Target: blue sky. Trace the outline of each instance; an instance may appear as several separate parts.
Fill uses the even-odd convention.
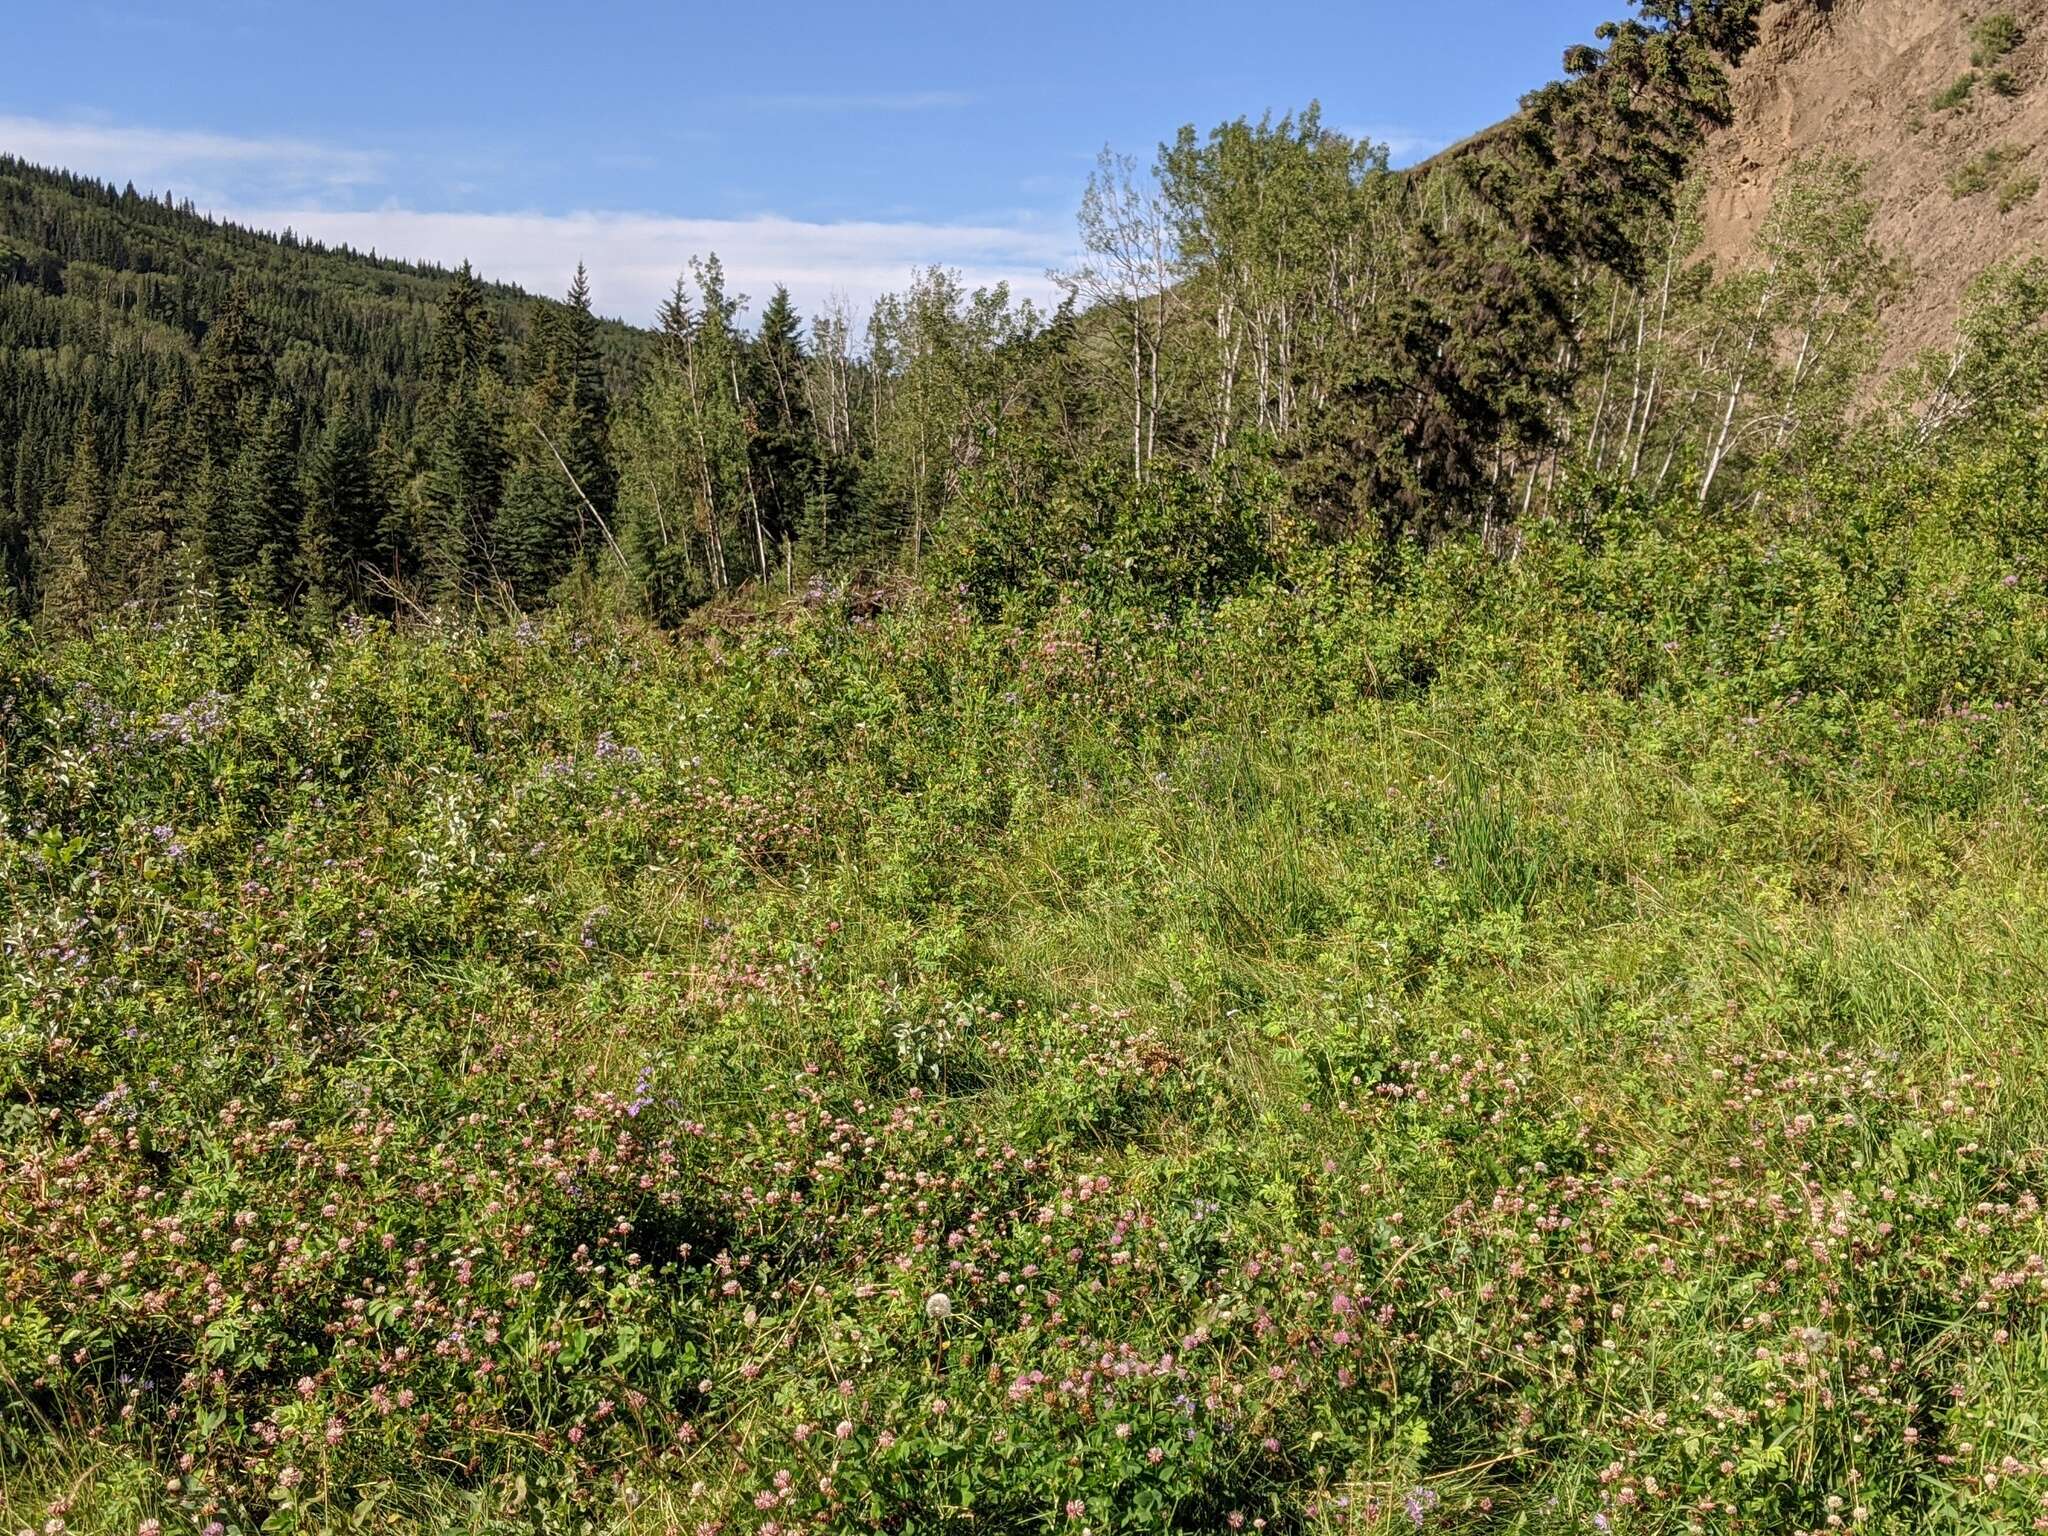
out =
[[[760,296],[781,276],[807,306],[838,290],[859,305],[930,261],[1040,297],[1071,252],[1074,208],[1096,153],[1106,145],[1143,156],[1180,126],[1322,102],[1326,123],[1389,143],[1400,162],[1499,119],[1621,0],[1472,0],[1443,8],[1389,0],[1319,0],[1269,8],[1215,3],[1049,3],[1030,8],[797,3],[776,5],[345,0],[66,0],[9,18],[10,53],[35,65],[0,78],[0,149],[157,191],[168,187],[221,214],[405,256],[475,261],[490,275],[558,292],[579,257],[589,263],[600,309],[644,321],[689,254],[716,247],[744,290]]]

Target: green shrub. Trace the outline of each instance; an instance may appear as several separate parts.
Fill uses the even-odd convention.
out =
[[[1970,100],[1979,78],[1973,71],[1959,77],[1948,86],[1936,94],[1931,103],[1935,111],[1950,111],[1960,108]]]
[[[2001,214],[2009,213],[2018,207],[2033,200],[2040,190],[2041,180],[2037,174],[2011,180],[2000,188],[1998,203]]]
[[[996,455],[970,478],[949,507],[939,535],[934,567],[939,580],[989,613],[1008,601],[1048,605],[1064,594],[1110,605],[1214,602],[1271,570],[1282,536],[1281,493],[1265,467],[1228,462],[1197,472],[1161,462],[1139,479],[1126,463],[1099,459],[1075,468],[1048,449],[1033,448],[1007,457]]]
[[[2005,99],[2011,99],[2021,95],[2022,85],[2016,76],[2009,70],[1999,69],[1991,72],[1985,78],[1985,85],[1996,95]]]
[[[2024,32],[2016,17],[2011,12],[1997,12],[1983,18],[1970,30],[1973,46],[1972,63],[1980,68],[1989,67],[2017,49],[2024,40]]]
[[[1951,196],[1958,199],[1979,195],[1998,184],[2003,173],[2026,158],[2026,149],[2010,144],[1992,147],[1959,168],[1948,183]]]

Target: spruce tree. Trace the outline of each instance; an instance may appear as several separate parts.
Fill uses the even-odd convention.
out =
[[[531,385],[554,368],[563,350],[563,317],[558,307],[543,299],[537,299],[530,305],[526,334],[520,353],[519,374],[522,384]]]
[[[492,575],[488,534],[501,492],[504,469],[503,388],[498,333],[472,269],[465,263],[450,283],[437,318],[432,350],[434,387],[424,408],[413,529],[419,573],[432,600],[452,602],[479,579]]]
[[[468,261],[457,270],[442,298],[431,343],[430,370],[435,381],[444,386],[465,375],[496,371],[500,368],[498,332],[489,310],[487,298]]]
[[[598,323],[592,310],[587,272],[580,262],[570,286],[567,307],[558,335],[558,371],[566,389],[564,431],[556,443],[583,493],[602,517],[611,518],[616,500],[616,485],[610,450],[610,403],[605,384]]]
[[[747,348],[746,411],[752,426],[749,443],[752,471],[769,540],[788,549],[801,539],[810,563],[824,563],[824,533],[830,522],[828,480],[802,387],[805,363],[801,320],[785,287],[778,285],[764,311],[758,333]]]
[[[235,557],[231,494],[235,465],[223,466],[206,459],[194,470],[183,510],[185,526],[195,534],[188,546],[191,591],[217,600],[230,580],[223,562]]]
[[[193,469],[184,401],[175,389],[165,389],[155,400],[136,455],[109,513],[102,540],[102,568],[112,599],[154,609],[167,604],[190,577],[197,542],[187,525]]]
[[[241,537],[230,502],[236,468],[267,406],[272,379],[269,364],[242,288],[234,287],[208,324],[195,371],[192,406],[187,417],[188,435],[180,457],[192,473],[181,519],[201,554],[197,564],[204,578],[223,585],[239,572]]]
[[[540,601],[568,569],[583,517],[580,500],[557,458],[573,416],[573,395],[552,359],[521,395],[511,434],[516,447],[491,535],[499,573],[522,604]]]
[[[371,438],[351,399],[345,397],[331,414],[313,454],[306,480],[304,518],[299,541],[299,573],[309,604],[321,613],[337,613],[363,601],[367,572],[380,563],[379,543],[389,511],[378,476]]]
[[[504,458],[498,383],[493,375],[456,382],[441,402],[433,435],[428,444],[420,488],[417,533],[420,574],[431,599],[442,604],[455,601],[478,583],[496,579],[488,535],[502,489]]]
[[[372,447],[371,461],[382,509],[374,543],[377,571],[393,587],[419,568],[420,546],[417,498],[405,495],[407,452],[389,427],[378,432]]]
[[[288,603],[296,589],[295,554],[303,515],[297,475],[297,419],[291,402],[281,397],[270,402],[236,464],[227,495],[228,538],[222,543],[228,557],[219,573],[258,605],[280,607]]]
[[[233,288],[207,325],[195,372],[191,423],[195,457],[219,465],[231,465],[239,456],[247,423],[246,410],[249,401],[267,396],[272,375],[261,334],[249,310],[246,292],[239,286]]]
[[[63,496],[49,516],[44,531],[39,617],[44,625],[61,632],[83,632],[101,608],[102,594],[96,567],[97,545],[105,515],[106,489],[94,420],[89,410],[81,418]]]
[[[801,320],[785,286],[778,285],[763,312],[757,337],[749,352],[750,391],[768,429],[788,434],[809,432],[809,414],[802,387],[805,362]]]
[[[1708,132],[1730,121],[1729,71],[1755,43],[1763,0],[1642,0],[1640,18],[1606,23],[1596,29],[1597,42],[1568,50],[1565,77],[1524,96],[1521,112],[1494,143],[1458,162],[1475,189],[1500,213],[1529,251],[1556,263],[1596,261],[1628,281],[1639,276],[1645,259],[1643,233],[1671,212],[1677,190]]]
[[[695,314],[686,277],[680,277],[658,311],[659,345],[620,423],[619,442],[632,494],[618,533],[649,614],[659,623],[674,623],[722,584],[712,484],[699,445],[693,350]]]
[[[503,498],[491,528],[496,570],[522,604],[538,601],[567,573],[584,541],[590,511],[609,520],[616,497],[616,480],[610,453],[610,415],[586,270],[579,263],[564,306],[536,303],[523,352],[521,374],[526,382],[515,403],[508,434],[513,447]]]
[[[23,606],[25,599],[29,529],[12,502],[10,477],[0,476],[0,621],[28,616]]]

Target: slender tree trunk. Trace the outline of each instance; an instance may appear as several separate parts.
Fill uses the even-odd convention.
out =
[[[757,548],[757,566],[759,578],[765,588],[770,582],[770,571],[761,506],[752,466],[747,415],[737,369],[738,357],[736,351],[728,357],[730,384],[735,415],[739,423],[741,460]]]
[[[1156,436],[1161,404],[1160,354],[1164,343],[1167,316],[1168,290],[1163,231],[1155,218],[1153,229],[1154,277],[1155,292],[1154,323],[1150,346],[1150,418],[1147,435],[1147,459],[1157,455]]]
[[[1969,350],[1967,340],[1959,340],[1943,378],[1923,408],[1916,431],[1916,442],[1923,446],[1948,422],[1955,407],[1956,398],[1955,387],[1965,365]]]
[[[1600,467],[1600,445],[1613,368],[1613,341],[1619,314],[1620,286],[1616,284],[1610,307],[1610,314],[1603,339],[1603,370],[1596,408],[1584,452],[1597,475]]]
[[[1781,450],[1796,426],[1798,397],[1810,370],[1831,350],[1836,328],[1830,327],[1817,345],[1815,333],[1821,322],[1828,292],[1825,279],[1809,311],[1792,372],[1788,381],[1779,429],[1773,444],[1774,451]],[[1831,267],[1827,275],[1831,280],[1837,270]]]
[[[1220,376],[1217,418],[1212,438],[1211,462],[1227,452],[1231,436],[1235,389],[1242,343],[1237,331],[1234,301],[1227,295],[1218,300],[1217,325]]]
[[[1642,453],[1651,422],[1660,384],[1677,250],[1678,230],[1675,222],[1667,248],[1667,262],[1661,286],[1659,314],[1655,344],[1656,351],[1630,466],[1630,479],[1635,480],[1640,474]],[[1662,484],[1663,475],[1660,471],[1657,483]]]
[[[1142,385],[1142,311],[1135,299],[1132,308],[1132,339],[1131,362],[1133,417],[1132,436],[1134,477],[1142,481],[1144,469],[1143,440],[1144,415]]]
[[[1645,337],[1645,307],[1643,294],[1637,293],[1635,305],[1635,336],[1633,348],[1631,390],[1628,409],[1620,440],[1617,462],[1630,451],[1630,441],[1636,427],[1637,412],[1642,403],[1643,393],[1643,353]]]
[[[1764,288],[1739,362],[1731,382],[1728,400],[1708,461],[1698,498],[1698,505],[1705,506],[1716,478],[1724,462],[1732,439],[1734,421],[1747,382],[1749,367],[1755,355],[1773,296],[1776,273],[1772,270],[1766,274]]]

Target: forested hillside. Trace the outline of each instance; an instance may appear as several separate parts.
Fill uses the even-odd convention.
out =
[[[182,206],[0,156],[0,588],[12,606],[76,621],[128,601],[161,601],[204,577],[274,566],[257,584],[275,598],[360,596],[364,580],[298,567],[306,504],[348,542],[328,558],[367,565],[404,550],[413,532],[395,523],[398,485],[417,468],[411,454],[443,410],[448,371],[436,316],[477,329],[486,346],[543,357],[554,321],[566,320],[590,361],[589,390],[624,391],[645,348],[644,335],[567,307],[429,267],[373,258],[217,222]]]
[[[563,303],[222,227],[161,203],[7,162],[0,178],[0,441],[5,603],[59,631],[124,608],[391,614],[485,606],[533,611],[574,592],[672,625],[705,601],[749,584],[790,591],[903,569],[963,587],[984,608],[1058,587],[1106,560],[1161,597],[1211,598],[1306,547],[1366,539],[1385,551],[1473,528],[1504,550],[1577,481],[1727,500],[1804,461],[1871,409],[1936,430],[2000,398],[2044,297],[2040,262],[1944,279],[1973,294],[1936,356],[1876,379],[1886,314],[1917,284],[1910,253],[1879,237],[1884,208],[1865,161],[1818,149],[1779,166],[1739,248],[1729,248],[1704,150],[1739,130],[1731,79],[1759,38],[1760,0],[1652,0],[1578,49],[1512,121],[1412,173],[1391,170],[1382,147],[1332,131],[1314,109],[1179,131],[1147,162],[1105,152],[1081,208],[1081,256],[1052,315],[927,269],[868,311],[800,316],[780,290],[749,306],[712,255],[690,256],[653,333],[598,323],[579,273]],[[2000,100],[2032,101],[2025,26],[1999,12],[1988,36]]]

